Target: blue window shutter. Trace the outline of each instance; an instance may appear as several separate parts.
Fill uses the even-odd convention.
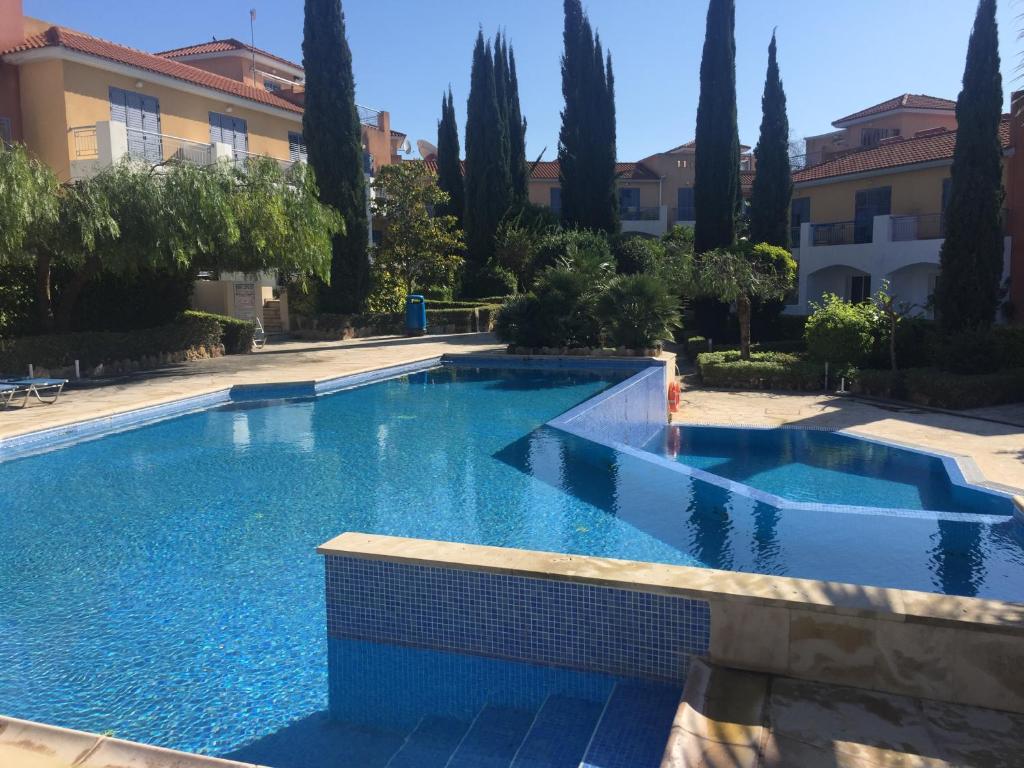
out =
[[[234,117],[232,126],[233,130],[232,145],[235,153],[243,156],[248,153],[248,145],[247,122],[243,119]]]
[[[126,111],[126,92],[119,88],[109,87],[109,96],[111,116],[111,121],[125,123],[127,122]]]
[[[289,159],[293,162],[307,162],[307,152],[303,137],[300,132],[289,132],[288,136],[289,144]]]
[[[223,142],[221,120],[221,115],[214,112],[209,112],[210,138],[211,144]]]

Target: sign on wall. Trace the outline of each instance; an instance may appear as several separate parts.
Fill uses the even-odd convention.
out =
[[[256,308],[256,287],[255,283],[239,283],[237,282],[233,284],[233,315],[240,319],[250,321],[255,321],[257,317]]]

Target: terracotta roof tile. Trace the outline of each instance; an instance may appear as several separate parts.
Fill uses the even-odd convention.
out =
[[[793,173],[793,182],[798,183],[881,170],[935,161],[952,159],[957,135],[957,131],[945,131],[883,143],[876,147],[854,152]],[[1004,148],[1009,147],[1009,116],[1004,114],[1000,127],[1000,141]]]
[[[59,47],[126,65],[246,99],[289,112],[301,114],[303,108],[265,90],[246,85],[238,81],[159,56],[127,47],[58,26],[53,26],[40,34],[29,37],[19,45],[0,51],[0,56],[15,53],[52,47]]]
[[[852,114],[835,121],[833,125],[838,127],[844,123],[862,118],[903,108],[910,109],[928,109],[946,111],[955,110],[956,102],[951,100],[932,96],[915,94],[903,94]]]
[[[155,55],[167,58],[176,58],[209,53],[215,53],[239,50],[267,57],[293,68],[302,69],[301,65],[264,50],[242,42],[234,38],[228,38],[173,49],[156,53]]]

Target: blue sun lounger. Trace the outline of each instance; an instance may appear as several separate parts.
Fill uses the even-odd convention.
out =
[[[49,404],[56,403],[64,387],[67,383],[67,379],[33,378],[25,379],[12,379],[0,381],[0,399],[4,398],[4,391],[7,391],[6,400],[2,400],[4,406],[8,406],[16,395],[21,395],[24,399],[22,407],[27,403],[29,397],[34,396],[40,403]],[[7,387],[14,387],[13,391],[6,390]]]
[[[10,406],[15,396],[20,394],[27,395],[27,391],[24,387],[14,384],[0,382],[0,409],[6,408]],[[27,400],[27,396],[23,399]],[[23,400],[22,406],[25,404]]]

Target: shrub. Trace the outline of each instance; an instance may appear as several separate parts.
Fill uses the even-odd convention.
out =
[[[966,375],[950,373],[927,368],[905,370],[904,379],[907,396],[911,401],[923,405],[955,409],[982,407],[1007,403],[1020,402],[1024,397],[1024,369],[1011,369],[995,373]]]
[[[482,332],[489,331],[493,326],[495,316],[499,308],[495,306],[481,306],[439,309],[431,309],[428,303],[427,315],[428,329],[437,326],[457,326],[457,332]]]
[[[861,365],[870,353],[874,342],[874,311],[869,305],[846,302],[833,294],[827,294],[822,305],[812,304],[814,310],[806,322],[804,337],[809,355],[814,360],[829,363],[839,369]]]
[[[824,382],[822,368],[795,355],[773,352],[752,352],[750,361],[742,361],[738,350],[700,353],[697,357],[698,368],[704,385],[716,387],[750,389],[772,389],[810,391],[822,389]]]
[[[535,257],[535,274],[539,274],[543,269],[559,265],[568,266],[577,271],[588,271],[607,268],[613,272],[615,262],[608,240],[604,234],[586,230],[562,230],[548,234],[542,238]]]
[[[222,342],[225,348],[225,354],[244,354],[252,352],[255,329],[255,323],[224,315],[189,310],[183,313],[184,317],[210,319],[218,323],[222,331]]]
[[[688,359],[695,362],[699,354],[708,352],[708,341],[706,337],[700,335],[696,335],[688,338],[685,343],[685,352]]]
[[[463,277],[462,286],[462,295],[466,297],[489,296],[498,294],[505,295],[515,294],[517,287],[517,278],[512,272],[499,265],[493,263],[472,271],[467,269]]]
[[[647,271],[649,265],[663,259],[665,246],[659,239],[639,233],[626,233],[615,238],[613,242],[613,253],[617,269],[620,274],[634,274]]]
[[[942,339],[939,343],[936,361],[942,369],[961,374],[979,374],[992,373],[1003,367],[998,340],[994,333],[987,331],[966,331]]]
[[[672,337],[673,330],[679,327],[678,297],[670,296],[662,283],[650,275],[637,274],[619,276],[613,280],[598,301],[598,311],[608,338],[613,346],[634,349],[648,349],[659,345],[664,340]]]
[[[26,375],[29,364],[49,369],[71,367],[77,358],[84,369],[120,360],[138,360],[146,356],[178,352],[201,347],[212,349],[221,343],[223,330],[220,323],[211,317],[183,315],[173,323],[153,328],[127,332],[89,332],[16,338],[5,341],[0,348],[0,371],[8,375]]]
[[[590,281],[587,275],[563,269],[548,269],[538,282],[535,291],[513,299],[506,303],[500,311],[495,330],[501,340],[514,345],[533,348],[548,347],[568,348],[595,347],[600,344],[600,325],[595,310],[595,302]]]

